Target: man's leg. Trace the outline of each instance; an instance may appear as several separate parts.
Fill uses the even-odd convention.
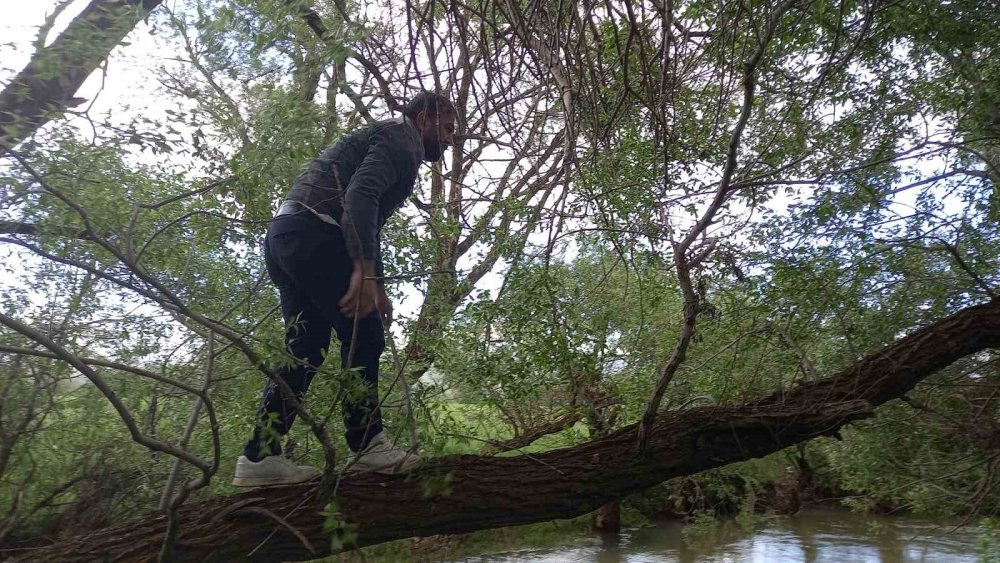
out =
[[[264,242],[265,260],[269,275],[279,290],[280,302],[286,329],[285,338],[286,347],[291,356],[289,362],[276,370],[276,374],[287,384],[296,400],[292,401],[275,381],[268,380],[259,406],[253,434],[244,449],[244,454],[238,461],[233,484],[240,486],[262,486],[295,483],[310,479],[322,473],[317,469],[307,466],[297,466],[281,456],[280,440],[289,430],[297,415],[295,404],[302,400],[317,370],[324,360],[323,351],[330,344],[331,326],[322,312],[315,307],[307,292],[295,280],[294,272],[289,271],[289,262],[294,262],[297,254],[312,255],[298,243],[311,238],[310,233],[296,227],[296,221],[284,219],[274,222]]]
[[[322,326],[325,330],[321,339],[312,328],[307,329],[308,334],[296,341],[297,353],[290,339],[290,346],[297,357],[306,358],[314,366],[323,361],[319,350],[328,345],[331,328],[335,329],[341,342],[342,367],[353,371],[344,385],[343,395],[347,441],[352,450],[357,451],[383,430],[378,407],[378,376],[379,360],[386,344],[381,318],[374,312],[357,322],[341,314],[339,302],[347,290],[354,264],[347,253],[341,232],[308,217],[294,217],[295,237],[277,234],[269,239],[265,256],[271,276],[281,291],[283,311],[287,319],[300,311],[309,318],[309,326]],[[303,392],[315,370],[305,370]],[[280,404],[273,400],[269,412],[276,412]],[[277,429],[287,431],[287,425],[275,425]]]
[[[381,319],[376,311],[356,322],[340,313],[339,301],[347,291],[354,263],[347,254],[340,230],[323,232],[331,239],[322,243],[323,251],[316,255],[325,257],[323,261],[306,265],[299,263],[299,271],[290,271],[296,282],[312,300],[314,306],[323,313],[336,331],[341,344],[342,367],[352,371],[344,385],[343,401],[346,432],[345,437],[351,450],[362,455],[353,457],[348,461],[352,471],[375,471],[389,473],[409,471],[419,466],[421,462],[418,455],[402,451],[391,444],[383,432],[381,415],[379,407],[378,380],[379,361],[385,346],[385,335]]]
[[[356,323],[350,322],[334,324],[341,342],[342,365],[350,366],[357,370],[361,380],[356,393],[352,396],[345,393],[344,402],[345,436],[353,453],[348,459],[346,470],[353,472],[371,471],[390,474],[407,472],[418,468],[423,461],[415,452],[408,452],[397,447],[383,431],[381,412],[379,407],[378,380],[379,361],[386,342],[382,321],[377,311],[373,312]]]
[[[287,263],[294,254],[297,247],[295,237],[303,237],[309,234],[298,231],[283,231],[281,223],[266,236],[264,247],[265,261],[269,276],[278,288],[282,313],[285,324],[285,339],[286,349],[291,355],[289,363],[277,369],[277,373],[290,387],[297,401],[301,401],[324,357],[323,352],[330,344],[331,326],[322,312],[313,305],[312,301],[287,269]],[[285,397],[277,383],[268,379],[258,411],[253,437],[247,445],[244,453],[253,462],[262,457],[281,453],[280,440],[290,429],[297,415],[292,401]]]
[[[353,265],[344,249],[342,256],[327,254],[328,260],[307,268],[300,265],[297,272],[293,266],[292,275],[311,301],[312,310],[317,311],[336,332],[341,344],[341,366],[352,373],[343,384],[344,417],[346,430],[345,434],[349,447],[355,452],[367,445],[368,441],[382,431],[382,423],[378,403],[378,381],[379,361],[385,346],[385,336],[381,319],[376,310],[357,322],[341,314],[339,302],[346,292]]]
[[[351,319],[341,318],[334,326],[341,344],[341,354],[342,366],[357,373],[361,385],[347,386],[343,397],[344,405],[345,437],[351,450],[357,452],[367,446],[371,439],[383,431],[378,391],[379,371],[379,361],[386,344],[383,324],[376,310],[356,323]]]
[[[317,370],[324,361],[323,350],[329,346],[331,327],[322,314],[307,300],[302,298],[302,293],[294,287],[279,286],[283,314],[286,326],[285,344],[290,356],[290,363],[276,370],[278,376],[286,382],[295,396],[297,402],[302,401]],[[254,434],[243,453],[253,461],[267,455],[281,454],[280,439],[288,433],[297,415],[297,411],[275,382],[268,379],[258,411]]]
[[[292,216],[296,230],[306,230],[289,239],[287,245],[278,244],[285,238],[277,234],[267,248],[273,251],[272,261],[280,271],[271,274],[281,289],[283,276],[298,290],[292,294],[298,299],[308,299],[313,308],[298,305],[305,310],[316,311],[337,333],[342,343],[341,355],[343,367],[357,370],[361,385],[344,385],[348,388],[357,388],[360,392],[344,398],[348,445],[357,452],[382,433],[382,425],[378,402],[378,364],[385,345],[385,338],[380,317],[376,312],[359,321],[355,330],[355,321],[340,314],[339,300],[346,294],[353,267],[340,231],[307,216]],[[408,469],[420,463],[417,456],[382,448],[383,456],[371,456],[371,470],[381,470],[381,465]],[[329,336],[330,328],[324,333]],[[405,457],[405,463],[398,463]]]

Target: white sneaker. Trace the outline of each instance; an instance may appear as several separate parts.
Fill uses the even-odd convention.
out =
[[[252,487],[293,484],[306,481],[322,475],[322,471],[315,467],[304,465],[297,465],[289,459],[281,455],[267,456],[257,462],[250,461],[244,454],[238,458],[234,478],[232,482],[233,486]]]
[[[405,473],[416,469],[421,466],[422,461],[419,455],[405,451],[392,444],[385,432],[379,432],[361,452],[353,452],[348,456],[345,471],[349,473],[364,472],[372,472],[386,474]]]

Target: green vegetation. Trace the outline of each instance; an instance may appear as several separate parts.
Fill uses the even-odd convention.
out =
[[[399,4],[384,9],[348,1],[186,0],[158,6],[111,57],[104,97],[125,96],[116,69],[124,54],[139,50],[143,107],[86,108],[53,93],[41,129],[18,103],[15,69],[4,69],[0,115],[0,415],[0,545],[19,546],[94,530],[169,505],[175,459],[184,458],[171,491],[189,490],[189,502],[238,492],[228,483],[265,381],[261,368],[288,361],[275,291],[268,280],[259,248],[272,212],[303,166],[335,138],[373,119],[389,117],[396,101],[435,84],[460,107],[459,143],[443,163],[423,168],[415,195],[382,232],[383,256],[400,319],[383,362],[382,390],[388,429],[405,444],[411,431],[402,385],[411,385],[413,426],[424,456],[529,454],[578,445],[640,421],[645,413],[747,402],[837,372],[913,330],[997,295],[1000,272],[1000,12],[974,0],[878,2],[679,2],[668,17],[657,2],[586,9],[569,2],[534,10],[513,2]],[[958,360],[838,436],[668,482],[623,502],[626,524],[670,516],[688,519],[692,536],[725,516],[751,528],[765,512],[792,511],[809,502],[835,502],[849,509],[985,520],[983,557],[996,559],[1000,458],[1000,355],[990,349]],[[427,553],[453,557],[514,545],[514,537],[540,543],[588,532],[584,519],[480,532],[462,539],[406,540],[367,549],[365,558]],[[325,426],[342,461],[340,401],[358,385],[332,361],[323,366],[307,397],[308,415]],[[307,424],[298,423],[285,450],[298,461],[323,465],[324,447]],[[90,63],[51,52],[34,71],[42,82]],[[447,477],[425,483],[428,496],[453,493]],[[327,26],[319,37],[310,13]]]

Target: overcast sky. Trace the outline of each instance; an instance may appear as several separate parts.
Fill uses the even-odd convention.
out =
[[[89,109],[89,113],[94,119],[105,120],[110,114],[110,121],[123,124],[136,114],[161,117],[166,106],[158,101],[161,97],[157,89],[159,85],[155,78],[156,69],[167,59],[181,56],[175,45],[160,36],[150,24],[144,21],[139,23],[127,37],[124,44],[115,48],[107,62],[107,75],[97,70],[76,94],[88,101],[74,110]],[[0,82],[6,84],[30,59],[39,28],[58,3],[54,0],[0,0],[0,10],[4,15],[0,28],[0,36],[5,40],[0,46]],[[47,35],[47,43],[53,41],[75,16],[88,4],[90,0],[73,0]],[[69,118],[69,122],[80,127],[85,135],[91,130],[84,120]]]

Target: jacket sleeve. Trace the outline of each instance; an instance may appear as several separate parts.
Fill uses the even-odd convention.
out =
[[[384,263],[380,252],[376,259],[375,270],[375,276],[382,279],[385,275],[384,268]],[[381,247],[381,231],[378,231],[376,237],[377,243],[379,250]]]
[[[373,129],[369,142],[368,152],[354,173],[345,191],[342,224],[348,253],[352,259],[367,259],[381,262],[379,247],[379,212],[380,198],[398,182],[405,172],[406,167],[412,166],[410,152],[403,145],[403,141],[392,127]]]

